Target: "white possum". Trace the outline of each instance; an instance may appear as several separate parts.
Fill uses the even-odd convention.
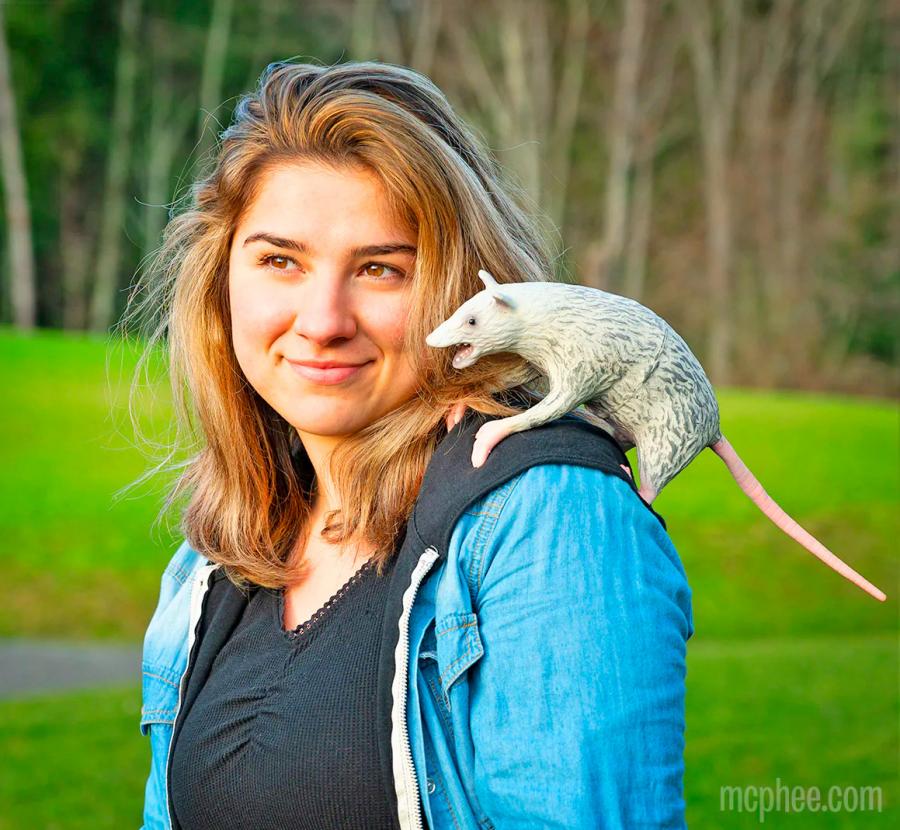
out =
[[[887,595],[833,554],[786,513],[765,491],[721,432],[718,400],[703,368],[686,343],[664,319],[635,300],[590,287],[556,282],[519,282],[498,284],[488,271],[478,271],[485,286],[426,337],[427,345],[438,348],[459,346],[451,362],[455,368],[464,369],[485,355],[502,352],[518,353],[547,376],[548,392],[538,404],[514,416],[488,421],[477,433],[472,456],[473,466],[481,467],[495,445],[508,435],[539,426],[583,405],[620,444],[624,450],[637,447],[641,497],[650,505],[661,489],[708,446],[722,459],[744,492],[778,527],[829,566],[881,602]]]

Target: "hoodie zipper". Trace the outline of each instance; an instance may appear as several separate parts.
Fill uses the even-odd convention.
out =
[[[203,602],[207,592],[212,572],[218,568],[220,564],[216,563],[201,567],[196,574],[192,585],[189,612],[188,654],[185,669],[181,676],[179,683],[177,702],[173,720],[173,733],[168,743],[166,761],[164,769],[164,791],[166,795],[166,809],[170,830],[174,827],[174,818],[171,812],[169,790],[169,766],[174,738],[174,729],[182,703],[186,680],[190,668],[193,649],[196,644],[196,633],[200,620]]]
[[[394,709],[392,716],[392,751],[395,785],[398,801],[398,812],[401,828],[405,830],[422,830],[420,795],[408,732],[406,714],[408,681],[409,627],[412,606],[422,581],[438,557],[438,551],[430,545],[420,556],[418,563],[412,572],[409,585],[404,593],[399,628],[399,637],[395,652],[395,674],[392,686]]]

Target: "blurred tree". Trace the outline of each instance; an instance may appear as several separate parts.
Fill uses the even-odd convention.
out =
[[[36,321],[35,267],[33,254],[30,207],[16,111],[16,105],[9,60],[4,9],[0,3],[0,159],[6,204],[7,230],[10,263],[9,283],[14,322],[18,328],[31,329]]]
[[[197,107],[192,71],[201,30],[178,24],[154,10],[147,20],[147,30],[150,35],[145,67],[146,73],[145,89],[149,91],[149,112],[143,116],[147,128],[136,139],[141,145],[136,157],[143,160],[143,168],[139,164],[137,172],[142,184],[144,204],[142,231],[142,250],[151,251],[159,244],[161,231],[167,220],[173,164],[185,146],[190,128],[195,122]]]
[[[447,31],[452,50],[452,61],[442,65],[439,80],[451,94],[460,99],[474,122],[484,127],[490,143],[506,169],[511,187],[520,188],[519,196],[529,209],[540,206],[549,224],[548,235],[561,233],[574,157],[573,145],[587,63],[587,46],[590,33],[589,9],[585,0],[551,2],[502,0],[493,7],[491,17],[483,10],[484,25],[474,27],[468,24],[472,13],[446,13]]]
[[[11,263],[21,250],[32,254],[36,324],[104,330],[119,314],[127,283],[158,246],[164,222],[190,198],[190,184],[208,164],[227,111],[272,60],[308,61],[322,65],[353,59],[399,62],[430,76],[486,141],[524,208],[537,211],[555,255],[555,277],[585,282],[640,299],[673,322],[719,383],[886,392],[896,389],[900,261],[899,9],[885,0],[665,0],[364,0],[269,0],[261,6],[224,0],[158,0],[144,11],[139,0],[48,0],[3,6],[9,63],[7,98],[16,101],[18,132],[26,210],[18,209],[5,155],[0,213],[0,261]],[[12,268],[0,271],[0,319],[14,320]],[[31,241],[24,244],[15,216],[31,217]]]
[[[718,26],[707,0],[679,0],[694,74],[704,168],[703,191],[706,209],[707,296],[709,303],[707,330],[706,369],[714,385],[732,382],[732,347],[735,322],[733,295],[733,210],[728,178],[732,162],[733,134],[741,61],[742,0],[725,0],[722,24]]]
[[[119,280],[123,221],[125,216],[126,186],[132,148],[131,139],[138,60],[138,34],[141,12],[141,0],[121,0],[120,13],[120,30],[110,142],[107,159],[105,188],[96,269],[90,308],[90,326],[94,331],[105,332],[114,320]]]
[[[204,128],[208,119],[215,119],[215,115],[222,101],[224,73],[233,14],[233,0],[213,0],[212,11],[208,28],[202,68],[200,88],[200,106],[197,129],[197,150],[202,156],[206,149],[214,144],[217,131],[211,133]]]
[[[598,241],[594,270],[584,274],[584,281],[599,288],[612,288],[612,278],[619,275],[625,249],[629,217],[630,187],[637,141],[639,114],[638,102],[641,70],[646,48],[645,39],[646,20],[648,12],[646,0],[624,0],[621,32],[613,86],[613,99],[611,117],[608,122],[609,167],[605,192],[605,207],[603,231]]]

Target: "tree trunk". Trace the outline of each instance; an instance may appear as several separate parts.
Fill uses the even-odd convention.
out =
[[[213,7],[207,37],[201,79],[200,108],[197,127],[197,157],[202,158],[210,146],[215,143],[218,123],[216,119],[216,112],[221,104],[224,70],[232,22],[233,0],[215,0]],[[215,125],[212,131],[204,129],[208,118]]]
[[[732,338],[735,317],[732,301],[731,271],[732,257],[731,205],[728,184],[728,148],[724,123],[718,119],[708,125],[704,146],[704,191],[707,208],[707,269],[710,316],[708,324],[707,359],[710,369],[710,376],[714,383],[725,384],[730,382]]]
[[[623,254],[625,247],[630,207],[629,181],[631,177],[638,111],[638,94],[647,8],[645,0],[625,0],[623,25],[621,30],[619,51],[615,74],[614,93],[611,117],[605,121],[609,150],[609,168],[605,192],[604,227],[598,254],[599,273],[589,275],[590,283],[598,287],[608,286],[614,289],[619,289]]]
[[[31,217],[23,155],[16,114],[15,97],[10,66],[3,6],[0,4],[0,161],[2,172],[10,263],[10,296],[14,326],[26,330],[33,328],[37,320],[36,273],[32,243]]]
[[[194,101],[181,94],[175,81],[178,72],[177,57],[189,48],[191,43],[178,40],[183,36],[179,28],[159,19],[149,22],[154,51],[147,67],[146,86],[150,87],[150,110],[147,127],[142,138],[145,143],[139,157],[145,161],[143,169],[138,171],[143,177],[144,206],[142,239],[144,252],[149,252],[158,246],[162,229],[168,220],[169,192],[172,166],[193,122],[196,107]]]
[[[374,49],[374,41],[377,24],[377,0],[354,0],[351,16],[349,37],[351,54],[355,60],[370,60]]]
[[[634,193],[631,206],[629,228],[629,236],[625,254],[624,295],[641,302],[645,289],[646,264],[648,256],[653,200],[653,156],[652,149],[641,153],[636,160]]]
[[[573,163],[572,154],[572,144],[579,110],[586,67],[587,42],[590,26],[589,6],[584,0],[568,0],[568,22],[562,57],[562,70],[555,96],[556,110],[551,122],[550,138],[545,157],[545,168],[548,185],[545,202],[547,213],[558,229],[565,226],[567,199]]]
[[[120,20],[120,39],[117,64],[113,113],[111,118],[110,139],[97,266],[90,312],[90,324],[93,331],[106,332],[115,315],[126,201],[126,189],[131,147],[131,134],[137,65],[138,33],[141,11],[141,0],[122,0]]]
[[[817,173],[814,152],[811,145],[816,117],[824,105],[819,93],[823,79],[842,49],[859,16],[862,0],[842,0],[833,4],[827,0],[808,0],[803,8],[801,36],[798,52],[798,73],[783,145],[777,202],[780,234],[780,267],[788,293],[785,307],[790,309],[790,315],[782,314],[776,317],[776,337],[792,343],[792,356],[804,362],[791,368],[807,371],[820,334],[814,303],[814,287],[809,277],[815,261],[808,255],[808,214],[809,194],[814,186]]]
[[[759,273],[754,291],[747,292],[756,309],[750,329],[745,331],[746,336],[754,338],[755,344],[750,351],[754,356],[757,381],[766,386],[778,385],[787,361],[781,349],[774,347],[772,336],[787,305],[779,254],[780,237],[778,228],[776,195],[779,176],[777,170],[778,127],[775,111],[775,91],[791,50],[791,17],[794,0],[777,0],[763,24],[753,29],[758,56],[755,62],[757,68],[748,82],[746,103],[743,109],[743,131],[747,144],[748,174],[745,181],[752,213],[744,217],[751,223],[755,245],[755,260]]]
[[[447,33],[454,49],[456,82],[461,93],[475,101],[490,129],[491,140],[504,150],[515,150],[515,154],[503,157],[504,165],[557,231],[563,225],[567,190],[572,162],[572,142],[585,70],[586,44],[589,26],[588,7],[585,0],[569,0],[566,34],[560,38],[560,53],[556,61],[544,3],[531,1],[522,3],[500,0],[497,18],[499,26],[496,60],[500,63],[499,70],[491,65],[473,30],[464,24],[464,15],[446,13],[445,18]]]
[[[59,228],[60,250],[66,252],[61,261],[62,303],[62,325],[67,330],[84,330],[88,324],[88,312],[90,255],[94,244],[94,237],[89,231],[92,214],[84,208],[89,202],[83,170],[84,152],[82,147],[67,145],[60,150],[60,167]]]
[[[710,311],[706,355],[708,372],[713,383],[724,384],[730,382],[732,362],[732,335],[735,320],[732,302],[732,224],[730,190],[728,177],[731,151],[731,136],[739,76],[741,11],[740,0],[726,0],[722,30],[717,47],[707,0],[681,0],[680,8],[690,47],[700,121],[704,175],[703,187],[706,210],[707,287]]]
[[[662,135],[665,142],[670,140],[662,131],[671,96],[677,50],[681,41],[677,26],[672,25],[670,15],[663,9],[657,9],[654,26],[648,28],[648,43],[652,43],[652,49],[648,49],[648,79],[639,95],[641,103],[635,138],[634,184],[625,254],[624,285],[623,294],[641,302],[645,292],[646,275],[652,224],[656,151]]]

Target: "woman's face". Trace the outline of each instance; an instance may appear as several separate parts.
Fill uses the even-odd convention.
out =
[[[229,289],[233,347],[241,369],[254,388],[300,435],[345,436],[360,430],[414,396],[417,382],[402,346],[410,299],[417,238],[389,213],[380,181],[372,174],[348,169],[338,172],[312,162],[275,167],[265,175],[258,194],[235,230],[230,250]],[[353,364],[353,370],[318,370],[303,367],[301,361]]]

